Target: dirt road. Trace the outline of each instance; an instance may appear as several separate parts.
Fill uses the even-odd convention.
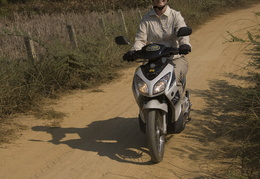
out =
[[[192,53],[188,55],[190,64],[187,88],[191,91],[193,107],[192,115],[193,119],[187,126],[184,132],[178,135],[171,135],[166,145],[165,159],[160,163],[155,165],[151,163],[148,153],[146,137],[139,131],[137,118],[138,110],[131,91],[131,84],[134,68],[123,71],[122,77],[111,84],[103,85],[97,90],[76,91],[57,100],[47,101],[45,109],[57,111],[66,114],[59,127],[48,127],[54,121],[36,119],[32,116],[25,116],[18,118],[19,122],[30,127],[28,130],[21,132],[20,137],[12,143],[1,146],[0,151],[0,179],[34,178],[79,179],[94,179],[101,178],[110,179],[141,178],[163,178],[172,179],[181,178],[185,179],[192,178],[223,178],[221,167],[225,166],[225,160],[221,161],[217,159],[213,160],[218,145],[226,140],[216,140],[218,132],[214,130],[216,119],[222,115],[221,111],[214,110],[205,98],[212,89],[212,82],[216,81],[225,80],[233,84],[238,84],[242,82],[226,77],[226,73],[237,73],[245,56],[239,55],[242,45],[237,43],[224,43],[228,37],[226,30],[236,35],[243,34],[243,38],[245,33],[239,30],[254,24],[251,20],[255,20],[253,12],[259,11],[260,4],[253,7],[223,15],[207,23],[192,35],[191,40],[193,47]]]

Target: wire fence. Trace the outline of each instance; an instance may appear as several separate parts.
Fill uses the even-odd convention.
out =
[[[139,22],[142,15],[140,10],[136,9],[125,12],[121,10],[117,11],[111,11],[106,13],[88,12],[81,14],[72,13],[52,15],[46,15],[18,14],[14,13],[12,21],[5,19],[0,19],[0,58],[15,59],[28,59],[37,61],[37,56],[44,55],[45,51],[58,45],[66,47],[79,48],[82,44],[87,43],[88,39],[103,36],[103,37],[120,34],[128,34],[129,28],[132,27],[131,21]]]

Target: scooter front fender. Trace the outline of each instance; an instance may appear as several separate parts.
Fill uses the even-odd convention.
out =
[[[167,113],[168,113],[168,107],[166,103],[160,103],[158,100],[154,99],[153,100],[149,100],[145,105],[144,103],[142,110],[151,109],[158,109],[162,110]]]

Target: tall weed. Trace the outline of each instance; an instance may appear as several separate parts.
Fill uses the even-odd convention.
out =
[[[231,42],[237,42],[246,44],[246,48],[244,50],[250,58],[249,62],[245,68],[248,72],[248,76],[245,79],[249,85],[249,87],[241,88],[243,87],[232,87],[233,89],[229,92],[229,99],[233,105],[233,109],[239,112],[240,115],[241,116],[229,121],[229,125],[227,125],[226,130],[225,136],[229,136],[236,145],[237,146],[229,146],[225,148],[225,151],[230,151],[225,154],[234,158],[239,159],[239,166],[241,175],[250,178],[255,178],[259,177],[260,155],[260,145],[259,141],[260,137],[260,78],[259,73],[260,65],[259,61],[260,57],[259,51],[260,47],[259,36],[260,27],[259,18],[260,13],[256,13],[256,17],[255,26],[248,27],[246,34],[247,34],[246,39],[241,38],[230,33],[231,38]],[[243,78],[238,76],[237,76],[234,78]]]

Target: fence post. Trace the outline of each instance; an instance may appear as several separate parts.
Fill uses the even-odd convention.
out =
[[[78,47],[78,43],[77,42],[75,33],[74,29],[72,25],[67,25],[67,28],[70,40],[71,44],[72,44],[73,48],[77,48]]]
[[[140,19],[142,19],[142,14],[139,8],[138,10],[138,14],[139,12]]]
[[[106,28],[105,22],[103,17],[101,17],[97,20],[99,20],[100,27],[101,27],[104,32]]]
[[[38,61],[35,50],[33,42],[29,37],[24,37],[24,40],[27,52],[28,59],[32,61],[33,62]]]
[[[120,8],[119,12],[121,15],[122,22],[124,29],[127,35],[128,32],[125,21],[124,15],[122,10]]]

